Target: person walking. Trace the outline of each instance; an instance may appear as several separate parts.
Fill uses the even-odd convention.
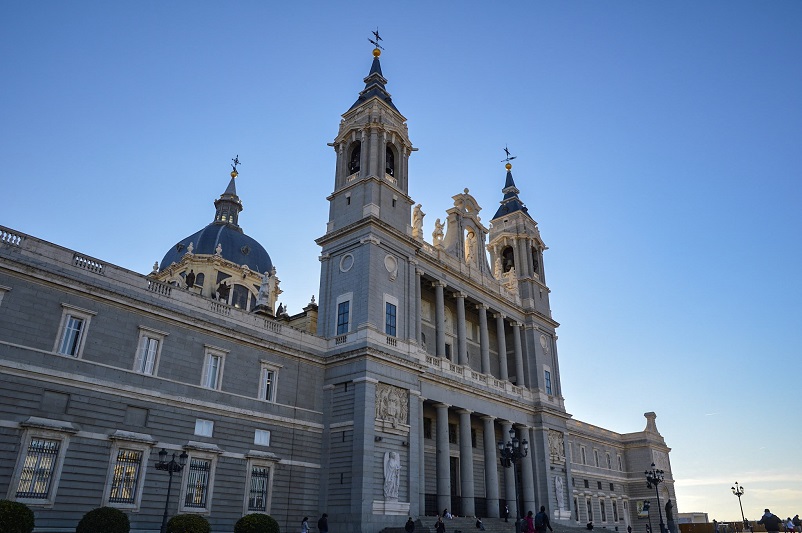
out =
[[[800,518],[798,514],[797,515],[796,514],[792,520],[792,521],[795,527],[795,530],[797,533],[802,532],[802,520],[800,520]]]
[[[445,533],[445,525],[444,523],[441,515],[438,515],[436,524],[435,525],[435,533]]]
[[[527,533],[535,533],[535,527],[534,522],[533,513],[530,509],[530,512],[529,510],[525,519],[526,523],[526,529]]]
[[[547,529],[553,532],[548,515],[545,511],[545,506],[541,506],[540,510],[537,514],[534,519],[534,527],[537,533],[544,533]]]
[[[476,528],[482,531],[485,531],[486,529],[482,521],[481,517],[477,517],[476,524]]]
[[[308,521],[308,516],[306,516],[302,519],[301,528],[301,533],[310,533],[310,531]]]
[[[404,527],[406,533],[413,533],[415,529],[415,525],[411,517],[412,516],[410,516]]]
[[[328,533],[329,529],[328,528],[328,515],[324,512],[321,517],[318,521],[317,525],[319,533]]]
[[[766,508],[763,517],[756,523],[763,525],[768,533],[779,533],[782,522],[776,515],[772,514],[768,508]]]
[[[509,514],[510,516],[509,508],[507,504],[505,504],[505,508],[504,513],[505,522],[508,522]]]

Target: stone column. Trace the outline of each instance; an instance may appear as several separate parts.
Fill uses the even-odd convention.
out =
[[[529,275],[531,271],[530,266],[531,259],[527,251],[527,244],[525,239],[517,239],[517,246],[519,254],[521,261],[516,263],[516,274],[519,276],[525,276]]]
[[[370,133],[370,142],[369,151],[370,155],[369,162],[369,166],[367,176],[373,175],[376,176],[383,177],[384,173],[382,168],[379,173],[378,164],[379,157],[378,153],[379,137],[377,129],[374,128]]]
[[[418,455],[418,481],[417,485],[418,507],[417,515],[421,516],[425,514],[425,490],[426,486],[425,469],[425,450],[424,427],[424,410],[425,398],[416,391],[417,402],[413,395],[410,403],[415,402],[418,406],[417,410],[418,432],[414,439],[414,444],[418,448],[410,452]],[[410,501],[411,505],[414,500],[415,494],[414,487],[410,483]],[[413,435],[410,435],[410,447],[413,447]],[[410,514],[415,516],[415,511],[410,508]],[[412,470],[410,468],[410,480],[413,480]]]
[[[516,368],[517,386],[526,387],[526,381],[524,371],[522,346],[521,341],[520,323],[514,322],[512,325],[513,330],[514,351]]]
[[[436,325],[436,355],[439,357],[445,357],[445,315],[444,292],[444,288],[445,284],[437,280],[434,284],[436,296],[436,310],[435,308],[436,317],[435,321]]]
[[[481,370],[483,374],[490,374],[489,334],[488,332],[487,315],[487,311],[488,307],[484,304],[479,304],[476,306],[479,315],[480,335],[481,365]]]
[[[353,396],[355,405],[364,405],[365,409],[360,412],[359,416],[355,416],[353,432],[355,442],[363,444],[362,454],[354,454],[351,458],[351,467],[352,479],[350,501],[350,512],[355,514],[364,516],[372,514],[372,502],[381,490],[383,474],[375,460],[376,453],[375,434],[375,411],[376,389],[378,381],[372,378],[364,377],[353,380],[354,390]]]
[[[415,272],[415,283],[414,287],[415,293],[414,299],[415,305],[415,319],[414,319],[416,331],[416,339],[420,346],[424,347],[422,328],[422,306],[421,283],[421,278],[423,275],[423,271],[416,267]]]
[[[497,519],[500,515],[499,510],[499,493],[498,462],[494,426],[494,418],[490,416],[482,416],[483,426],[484,457],[485,463],[485,491],[488,517]]]
[[[500,374],[499,378],[504,381],[509,379],[508,373],[507,354],[505,331],[505,324],[504,315],[500,313],[495,313],[498,344],[499,364],[500,370]]]
[[[457,292],[459,293],[455,293],[456,298],[457,314],[458,345],[456,362],[461,365],[468,365],[468,358],[465,311],[465,294]]]
[[[460,458],[461,495],[462,499],[462,515],[467,516],[475,516],[475,505],[474,478],[473,473],[474,469],[471,433],[471,410],[461,409],[457,411],[459,415],[459,436]]]
[[[451,489],[450,466],[450,450],[448,434],[448,410],[449,406],[445,404],[439,403],[435,405],[437,415],[436,420],[436,461],[437,483],[437,499],[438,511],[445,508],[451,508]]]
[[[530,509],[534,512],[540,509],[535,509],[535,492],[533,468],[532,458],[535,448],[534,446],[530,446],[529,453],[520,460],[521,464],[521,477],[522,491],[521,495],[524,517]],[[518,431],[519,438],[522,443],[525,438],[529,442],[529,435],[528,428],[524,426],[519,426]]]
[[[511,515],[512,517],[516,517],[517,508],[516,495],[515,467],[513,464],[512,466],[504,468],[505,476],[505,499]],[[512,427],[511,422],[505,420],[501,422],[502,426],[502,442],[506,443],[509,439],[509,431]]]

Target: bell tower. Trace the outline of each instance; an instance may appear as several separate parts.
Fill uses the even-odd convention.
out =
[[[415,149],[410,142],[405,118],[396,107],[386,89],[387,80],[382,73],[378,32],[374,32],[372,65],[356,101],[342,116],[336,138],[329,144],[336,152],[334,190],[328,198],[330,205],[326,234],[317,240],[322,249],[318,335],[337,338],[338,346],[349,344],[356,338],[352,333],[366,329],[389,337],[414,340],[416,335],[409,305],[411,284],[414,280],[414,257],[418,243],[412,237],[411,215],[413,202],[408,193],[408,158]]]

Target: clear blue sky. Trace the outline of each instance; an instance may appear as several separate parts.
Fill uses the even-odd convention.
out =
[[[515,180],[550,249],[544,259],[554,316],[561,324],[558,345],[566,407],[578,419],[624,433],[644,428],[643,412],[654,410],[671,452],[680,512],[703,511],[720,520],[740,518],[736,499],[728,489],[736,479],[745,486],[744,507],[748,518],[757,519],[765,506],[786,518],[802,511],[800,402],[802,367],[802,246],[802,2],[681,1],[667,2],[155,2],[29,2],[6,0],[0,6],[0,176],[3,209],[1,224],[145,274],[174,243],[212,221],[214,200],[227,186],[230,159],[239,153],[242,164],[237,188],[245,206],[239,223],[271,253],[290,312],[298,312],[318,290],[319,261],[314,239],[324,234],[334,170],[333,141],[341,115],[354,102],[371,63],[369,32],[378,25],[386,47],[381,64],[396,105],[408,119],[411,139],[420,150],[410,160],[410,194],[426,211],[425,234],[466,186],[491,217],[501,197],[503,145],[513,150]]]

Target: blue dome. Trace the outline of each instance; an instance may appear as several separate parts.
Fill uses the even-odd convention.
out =
[[[252,238],[244,234],[240,229],[229,224],[214,222],[199,231],[180,241],[166,253],[160,265],[160,271],[165,269],[173,263],[178,263],[187,252],[188,245],[193,242],[193,254],[215,255],[218,243],[222,248],[221,257],[238,265],[246,265],[253,271],[261,273],[272,271],[273,265],[269,255],[262,245]]]

